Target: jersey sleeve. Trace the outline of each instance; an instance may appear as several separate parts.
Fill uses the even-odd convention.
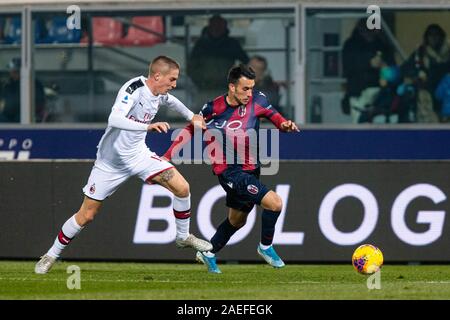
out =
[[[162,97],[162,101],[161,102],[166,105],[171,109],[180,113],[186,120],[190,121],[192,118],[194,114],[191,110],[186,107],[181,101],[174,96],[170,94],[167,94]]]
[[[213,103],[211,102],[209,102],[204,105],[199,113],[204,119],[206,121],[210,121],[213,116]]]
[[[271,105],[267,97],[262,92],[256,91],[254,92],[255,106],[255,115],[258,117],[263,117],[269,120],[279,129],[281,129],[281,124],[287,120]]]
[[[109,117],[108,120],[108,125],[119,129],[131,131],[147,131],[148,125],[146,124],[137,122],[132,120],[127,117],[129,112],[134,106],[136,102],[137,96],[139,93],[135,91],[131,93],[127,92],[127,88],[123,87],[119,91]]]

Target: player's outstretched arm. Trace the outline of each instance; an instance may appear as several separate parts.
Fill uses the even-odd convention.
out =
[[[255,98],[255,112],[256,116],[265,118],[272,122],[278,129],[284,132],[291,132],[300,131],[296,124],[292,121],[284,118],[270,103],[265,94],[261,93],[263,92],[256,91]]]

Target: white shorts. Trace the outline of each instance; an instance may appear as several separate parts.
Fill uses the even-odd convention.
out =
[[[111,195],[129,178],[133,176],[137,176],[144,181],[151,184],[153,178],[162,172],[175,167],[170,163],[161,159],[155,154],[153,153],[150,157],[138,162],[132,169],[112,172],[106,171],[101,169],[95,164],[91,172],[87,183],[82,190],[86,196],[95,200],[102,201]]]

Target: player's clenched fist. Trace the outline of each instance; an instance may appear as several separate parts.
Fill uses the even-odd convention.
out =
[[[157,122],[149,125],[147,130],[150,131],[156,131],[159,133],[163,133],[161,132],[168,133],[166,132],[170,129],[170,125],[166,122]]]

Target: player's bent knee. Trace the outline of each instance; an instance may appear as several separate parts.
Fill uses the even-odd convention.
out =
[[[282,200],[280,196],[274,192],[270,195],[269,202],[268,200],[265,204],[265,209],[272,211],[279,212],[282,210],[283,204]]]
[[[279,212],[281,211],[283,207],[283,203],[281,198],[277,193],[276,198],[276,200],[274,204],[274,208],[275,207],[273,211]]]
[[[180,183],[180,185],[176,187],[176,188],[174,191],[174,195],[178,197],[183,198],[188,197],[190,194],[190,187],[188,183],[186,182],[182,182],[184,183]]]
[[[246,218],[242,219],[229,219],[230,224],[234,227],[238,229],[242,228],[246,223]]]
[[[78,213],[78,217],[80,221],[81,219],[81,225],[83,226],[93,221],[96,214],[97,214],[97,210],[93,209],[95,210],[87,210],[79,211]]]
[[[95,214],[90,213],[86,213],[84,214],[83,215],[83,219],[84,217],[85,224],[91,223],[94,220]]]
[[[235,224],[233,224],[234,227],[238,229],[242,228],[246,223],[246,221],[242,222],[239,222]]]

